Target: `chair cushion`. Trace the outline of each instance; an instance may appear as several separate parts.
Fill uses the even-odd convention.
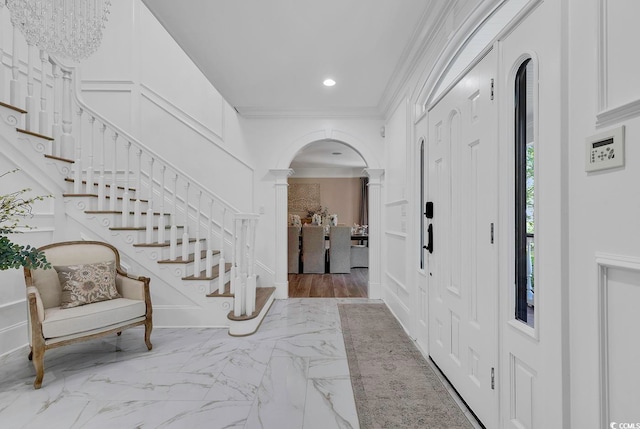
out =
[[[63,266],[54,266],[59,278],[60,283],[62,287],[61,308],[69,308],[88,304],[112,299],[121,297],[116,288],[116,270],[114,261],[96,262],[95,263]]]
[[[45,318],[42,324],[43,337],[48,338],[53,338],[71,335],[116,324],[121,322],[139,317],[145,315],[146,309],[145,302],[123,298],[114,299],[66,309],[55,307],[45,309]]]

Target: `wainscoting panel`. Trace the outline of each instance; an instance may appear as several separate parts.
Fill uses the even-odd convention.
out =
[[[640,373],[637,369],[640,358],[640,345],[637,340],[638,320],[638,302],[640,302],[640,259],[635,258],[607,255],[598,255],[597,260],[599,275],[600,372],[601,412],[601,422],[603,427],[608,427],[610,422],[637,422],[637,405],[640,401]]]
[[[636,24],[636,19],[640,12],[640,3],[635,0],[600,0],[599,5],[598,48],[598,56],[599,112],[597,116],[597,125],[602,126],[607,126],[625,119],[640,116],[640,91],[637,86],[626,84],[635,80],[635,72],[640,66],[640,58],[636,55],[630,54],[633,50],[632,43],[640,37],[640,28]]]

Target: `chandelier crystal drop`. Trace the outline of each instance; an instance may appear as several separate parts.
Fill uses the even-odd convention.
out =
[[[77,62],[88,57],[96,51],[100,45],[111,4],[111,0],[7,0],[6,4],[11,13],[11,23],[20,28],[28,44],[33,45],[50,53],[70,58]]]

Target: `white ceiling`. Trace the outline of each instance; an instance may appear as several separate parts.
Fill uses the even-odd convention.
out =
[[[429,16],[447,3],[440,0],[211,0],[142,0],[228,102],[244,116],[284,115],[379,116],[392,92],[398,90],[412,49]],[[321,82],[329,76],[338,82],[333,88],[324,87]]]

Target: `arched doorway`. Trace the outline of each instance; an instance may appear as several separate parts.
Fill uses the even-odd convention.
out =
[[[275,275],[276,298],[283,299],[288,298],[287,247],[288,183],[288,179],[294,173],[290,166],[297,154],[305,147],[318,141],[331,140],[343,144],[358,153],[365,162],[366,166],[364,173],[369,179],[368,211],[369,223],[369,277],[368,284],[369,298],[378,299],[381,295],[381,188],[384,172],[377,158],[370,151],[365,143],[347,133],[335,130],[320,130],[308,134],[296,139],[282,155],[278,161],[277,168],[269,170],[275,180],[276,240],[275,250],[276,254]]]
[[[368,297],[368,185],[368,179],[363,171],[368,167],[361,155],[351,147],[339,141],[325,139],[308,144],[297,153],[290,166],[294,173],[288,178],[288,278],[289,284],[288,297],[293,298],[306,297],[313,298],[317,297],[356,298]],[[319,223],[324,230],[308,228]],[[321,233],[311,240],[309,233]],[[357,234],[360,240],[353,241]],[[348,241],[349,232],[353,239]]]

